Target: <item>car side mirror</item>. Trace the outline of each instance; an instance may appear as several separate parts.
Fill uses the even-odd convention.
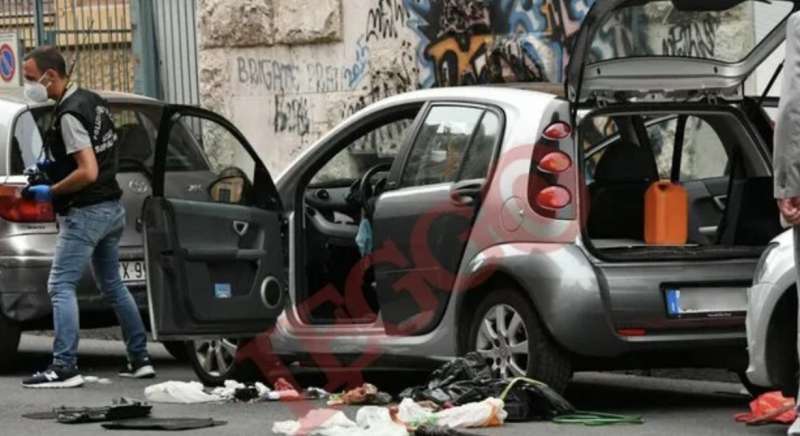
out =
[[[208,190],[209,195],[214,202],[237,204],[242,204],[248,200],[251,190],[251,184],[245,176],[224,176],[217,179],[210,184]]]

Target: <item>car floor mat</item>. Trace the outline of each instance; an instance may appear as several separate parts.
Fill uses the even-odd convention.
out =
[[[227,421],[217,421],[211,418],[137,418],[135,419],[127,419],[118,421],[108,422],[101,424],[105,429],[114,430],[149,430],[172,431],[199,429],[220,426],[227,424]]]

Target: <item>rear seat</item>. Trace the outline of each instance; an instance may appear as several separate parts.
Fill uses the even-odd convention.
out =
[[[643,240],[644,230],[644,209],[645,193],[651,184],[660,178],[652,152],[632,143],[620,141],[612,144],[606,149],[597,166],[594,176],[594,182],[588,187],[591,201],[589,206],[588,231],[589,237],[593,239],[626,239]]]

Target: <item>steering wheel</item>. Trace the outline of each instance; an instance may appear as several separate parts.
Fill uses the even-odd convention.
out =
[[[374,166],[367,170],[367,171],[362,177],[358,186],[358,193],[363,204],[366,205],[366,203],[375,193],[375,186],[370,181],[373,177],[379,173],[387,171],[391,168],[391,163],[382,163]]]

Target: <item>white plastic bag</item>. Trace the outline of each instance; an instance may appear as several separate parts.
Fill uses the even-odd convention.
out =
[[[488,398],[480,402],[471,403],[457,407],[443,410],[434,414],[436,424],[447,427],[454,428],[469,428],[492,427],[502,426],[508,413],[504,411],[504,401],[494,398]]]
[[[183,404],[202,403],[222,401],[224,399],[216,395],[210,395],[204,392],[202,383],[196,382],[190,382],[169,381],[158,384],[145,387],[144,394],[147,401],[157,403],[178,403]]]

